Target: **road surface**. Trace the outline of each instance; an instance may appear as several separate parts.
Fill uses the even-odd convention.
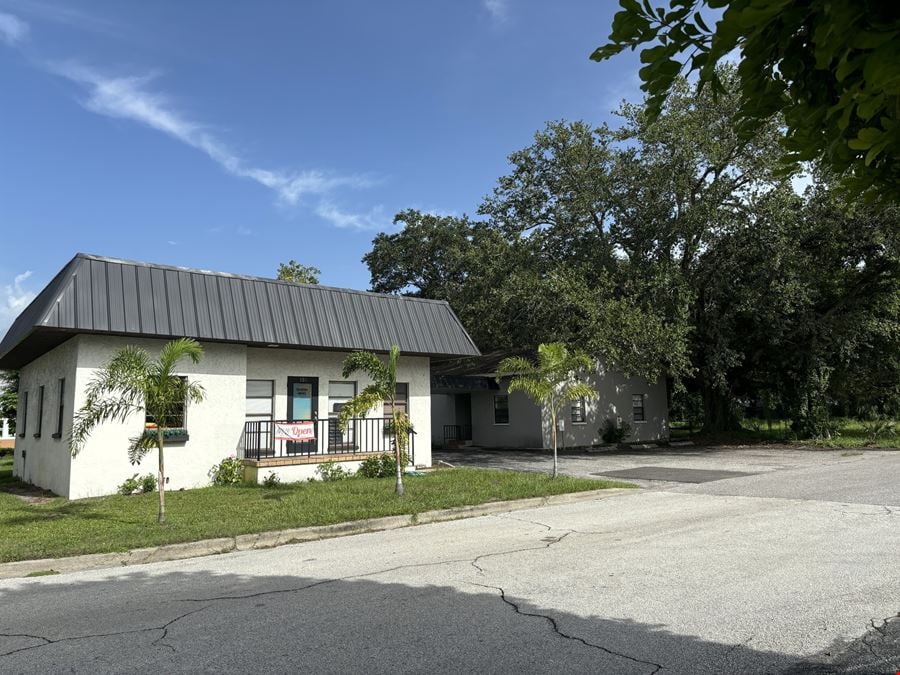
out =
[[[872,453],[829,463],[798,464],[754,476],[644,490],[621,496],[278,548],[127,568],[0,582],[0,673],[217,672],[431,673],[435,672],[736,673],[895,673],[900,663],[900,589],[900,453]]]

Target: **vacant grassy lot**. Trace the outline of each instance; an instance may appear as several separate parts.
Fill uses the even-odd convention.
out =
[[[148,546],[393,515],[420,513],[429,510],[496,501],[616,487],[631,487],[623,483],[564,477],[553,480],[543,475],[464,468],[437,471],[424,476],[406,478],[406,496],[398,499],[393,493],[393,479],[352,479],[336,482],[297,483],[276,488],[253,487],[206,488],[167,493],[168,524],[156,525],[158,498],[155,493],[125,497],[117,496],[71,501],[59,497],[40,504],[27,504],[17,497],[0,491],[0,561],[46,558],[77,554],[121,551]],[[11,462],[0,458],[0,486],[10,483]]]
[[[672,439],[676,440],[689,438],[699,442],[715,444],[785,443],[800,446],[834,448],[870,448],[891,449],[900,447],[900,420],[893,429],[884,430],[875,434],[873,424],[854,419],[842,418],[837,420],[838,426],[837,434],[831,438],[798,439],[792,434],[789,424],[783,420],[773,420],[770,424],[764,420],[743,420],[741,430],[713,436],[703,435],[696,431],[692,434],[684,424],[673,422],[671,430]]]

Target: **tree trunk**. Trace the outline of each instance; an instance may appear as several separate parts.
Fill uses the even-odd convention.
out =
[[[403,467],[401,466],[402,452],[402,447],[400,439],[400,426],[397,412],[393,412],[394,442],[395,448],[396,470],[396,482],[395,491],[398,496],[403,496],[404,492],[404,488],[402,478]],[[392,411],[396,406],[392,400]]]
[[[719,433],[740,430],[740,424],[733,411],[731,399],[712,387],[704,385],[702,389],[702,394],[704,410],[704,424],[701,433]]]
[[[158,524],[164,524],[166,520],[165,505],[165,479],[164,456],[164,436],[162,427],[157,427],[158,443],[158,483],[159,503]]]
[[[551,434],[553,446],[553,463],[552,478],[557,478],[558,474],[557,440],[557,421],[555,413],[551,413],[551,423],[552,425]]]

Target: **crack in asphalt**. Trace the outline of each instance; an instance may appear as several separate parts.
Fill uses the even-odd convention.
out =
[[[162,633],[150,643],[153,647],[164,647],[176,653],[175,647],[165,641],[173,624],[191,615],[207,609],[213,603],[219,601],[242,600],[280,594],[295,593],[346,580],[365,578],[408,569],[468,563],[482,575],[486,572],[478,563],[488,558],[548,549],[574,534],[601,534],[554,527],[545,523],[501,515],[496,516],[544,528],[548,532],[556,530],[563,533],[537,545],[487,553],[471,558],[463,558],[423,563],[411,563],[373,571],[318,581],[293,588],[200,598],[184,598],[179,602],[204,603],[202,607],[181,614],[162,625],[107,633],[101,633],[52,639],[45,636],[24,634],[0,634],[6,637],[24,637],[42,641],[41,643],[0,653],[0,657],[41,648],[55,643],[158,631]],[[554,617],[525,611],[516,603],[508,599],[503,588],[470,582],[465,583],[499,591],[501,599],[515,610],[519,616],[543,618],[560,637],[577,642],[616,657],[653,667],[652,675],[663,669],[662,665],[629,656],[590,642],[580,637],[562,632]]]
[[[3,657],[48,646],[53,644],[99,638],[111,637],[157,631],[162,631],[162,635],[150,644],[154,646],[165,646],[175,652],[175,648],[171,645],[160,642],[168,635],[168,629],[175,623],[186,617],[204,610],[208,606],[204,606],[181,614],[161,625],[106,633],[98,633],[52,639],[45,636],[24,634],[0,633],[0,637],[24,637],[44,641],[40,644],[27,646],[0,653],[0,657]]]
[[[654,662],[641,659],[610,649],[602,645],[596,644],[578,636],[565,633],[560,627],[556,619],[552,615],[522,610],[520,605],[507,597],[504,588],[472,582],[466,582],[472,585],[497,591],[499,599],[514,610],[517,615],[528,617],[543,619],[557,635],[565,639],[577,642],[590,648],[596,649],[612,656],[622,658],[632,662],[655,668],[647,675],[654,675],[664,669],[663,665]]]

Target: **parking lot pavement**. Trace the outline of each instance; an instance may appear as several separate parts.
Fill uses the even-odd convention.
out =
[[[595,478],[606,476],[605,472],[650,467],[741,472],[766,476],[741,484],[749,486],[756,485],[761,494],[773,477],[769,474],[796,469],[805,471],[818,467],[845,466],[849,476],[845,484],[847,495],[866,494],[865,480],[872,480],[884,488],[883,499],[893,500],[897,494],[896,484],[900,482],[897,466],[900,461],[900,450],[867,450],[863,451],[821,450],[758,446],[734,448],[685,446],[634,450],[613,450],[577,455],[560,454],[559,459],[560,471],[568,475]],[[486,450],[474,448],[460,451],[434,451],[433,458],[456,465],[525,471],[549,472],[552,466],[552,455],[543,451]],[[622,480],[627,480],[642,487],[660,489],[681,488],[685,484],[672,480],[651,480],[610,476]],[[714,491],[719,481],[694,490],[699,492]],[[849,483],[862,480],[856,493],[851,491]],[[884,475],[880,476],[878,467],[884,467]],[[810,474],[809,482],[815,481],[815,474]]]
[[[615,497],[275,548],[135,567],[0,582],[0,672],[30,673],[207,672],[528,673],[559,672],[657,675],[711,673],[893,673],[900,663],[896,618],[900,605],[900,578],[896,553],[900,548],[900,515],[863,504],[642,490]]]

